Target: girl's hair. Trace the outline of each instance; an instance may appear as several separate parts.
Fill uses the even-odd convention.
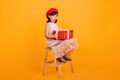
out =
[[[52,16],[57,14],[57,12],[53,12],[49,15]],[[48,17],[47,16],[48,21],[47,19],[47,23],[50,22],[51,22],[50,18]],[[56,24],[57,22],[57,18],[55,22]]]

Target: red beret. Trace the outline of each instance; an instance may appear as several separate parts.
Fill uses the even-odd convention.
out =
[[[47,17],[53,12],[59,13],[58,12],[58,10],[54,8],[52,8],[48,10],[46,14],[46,18]]]

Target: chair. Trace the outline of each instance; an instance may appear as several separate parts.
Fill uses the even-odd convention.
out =
[[[47,65],[54,66],[55,66],[57,71],[58,71],[58,75],[60,79],[62,77],[61,66],[63,66],[63,65],[68,63],[69,65],[70,63],[70,67],[73,74],[73,68],[72,61],[68,61],[65,63],[61,63],[57,61],[56,60],[56,59],[51,60],[53,61],[47,61],[47,57],[49,52],[51,49],[50,47],[46,47],[45,49],[44,60],[43,73],[43,75],[46,75],[46,67]]]

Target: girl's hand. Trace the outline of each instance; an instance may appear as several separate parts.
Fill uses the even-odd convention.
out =
[[[57,34],[54,34],[54,38],[57,39]]]

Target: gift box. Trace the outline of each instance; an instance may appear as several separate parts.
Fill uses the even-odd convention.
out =
[[[59,30],[57,31],[53,31],[53,34],[57,34],[57,38],[55,39],[63,40],[73,38],[73,30]]]

